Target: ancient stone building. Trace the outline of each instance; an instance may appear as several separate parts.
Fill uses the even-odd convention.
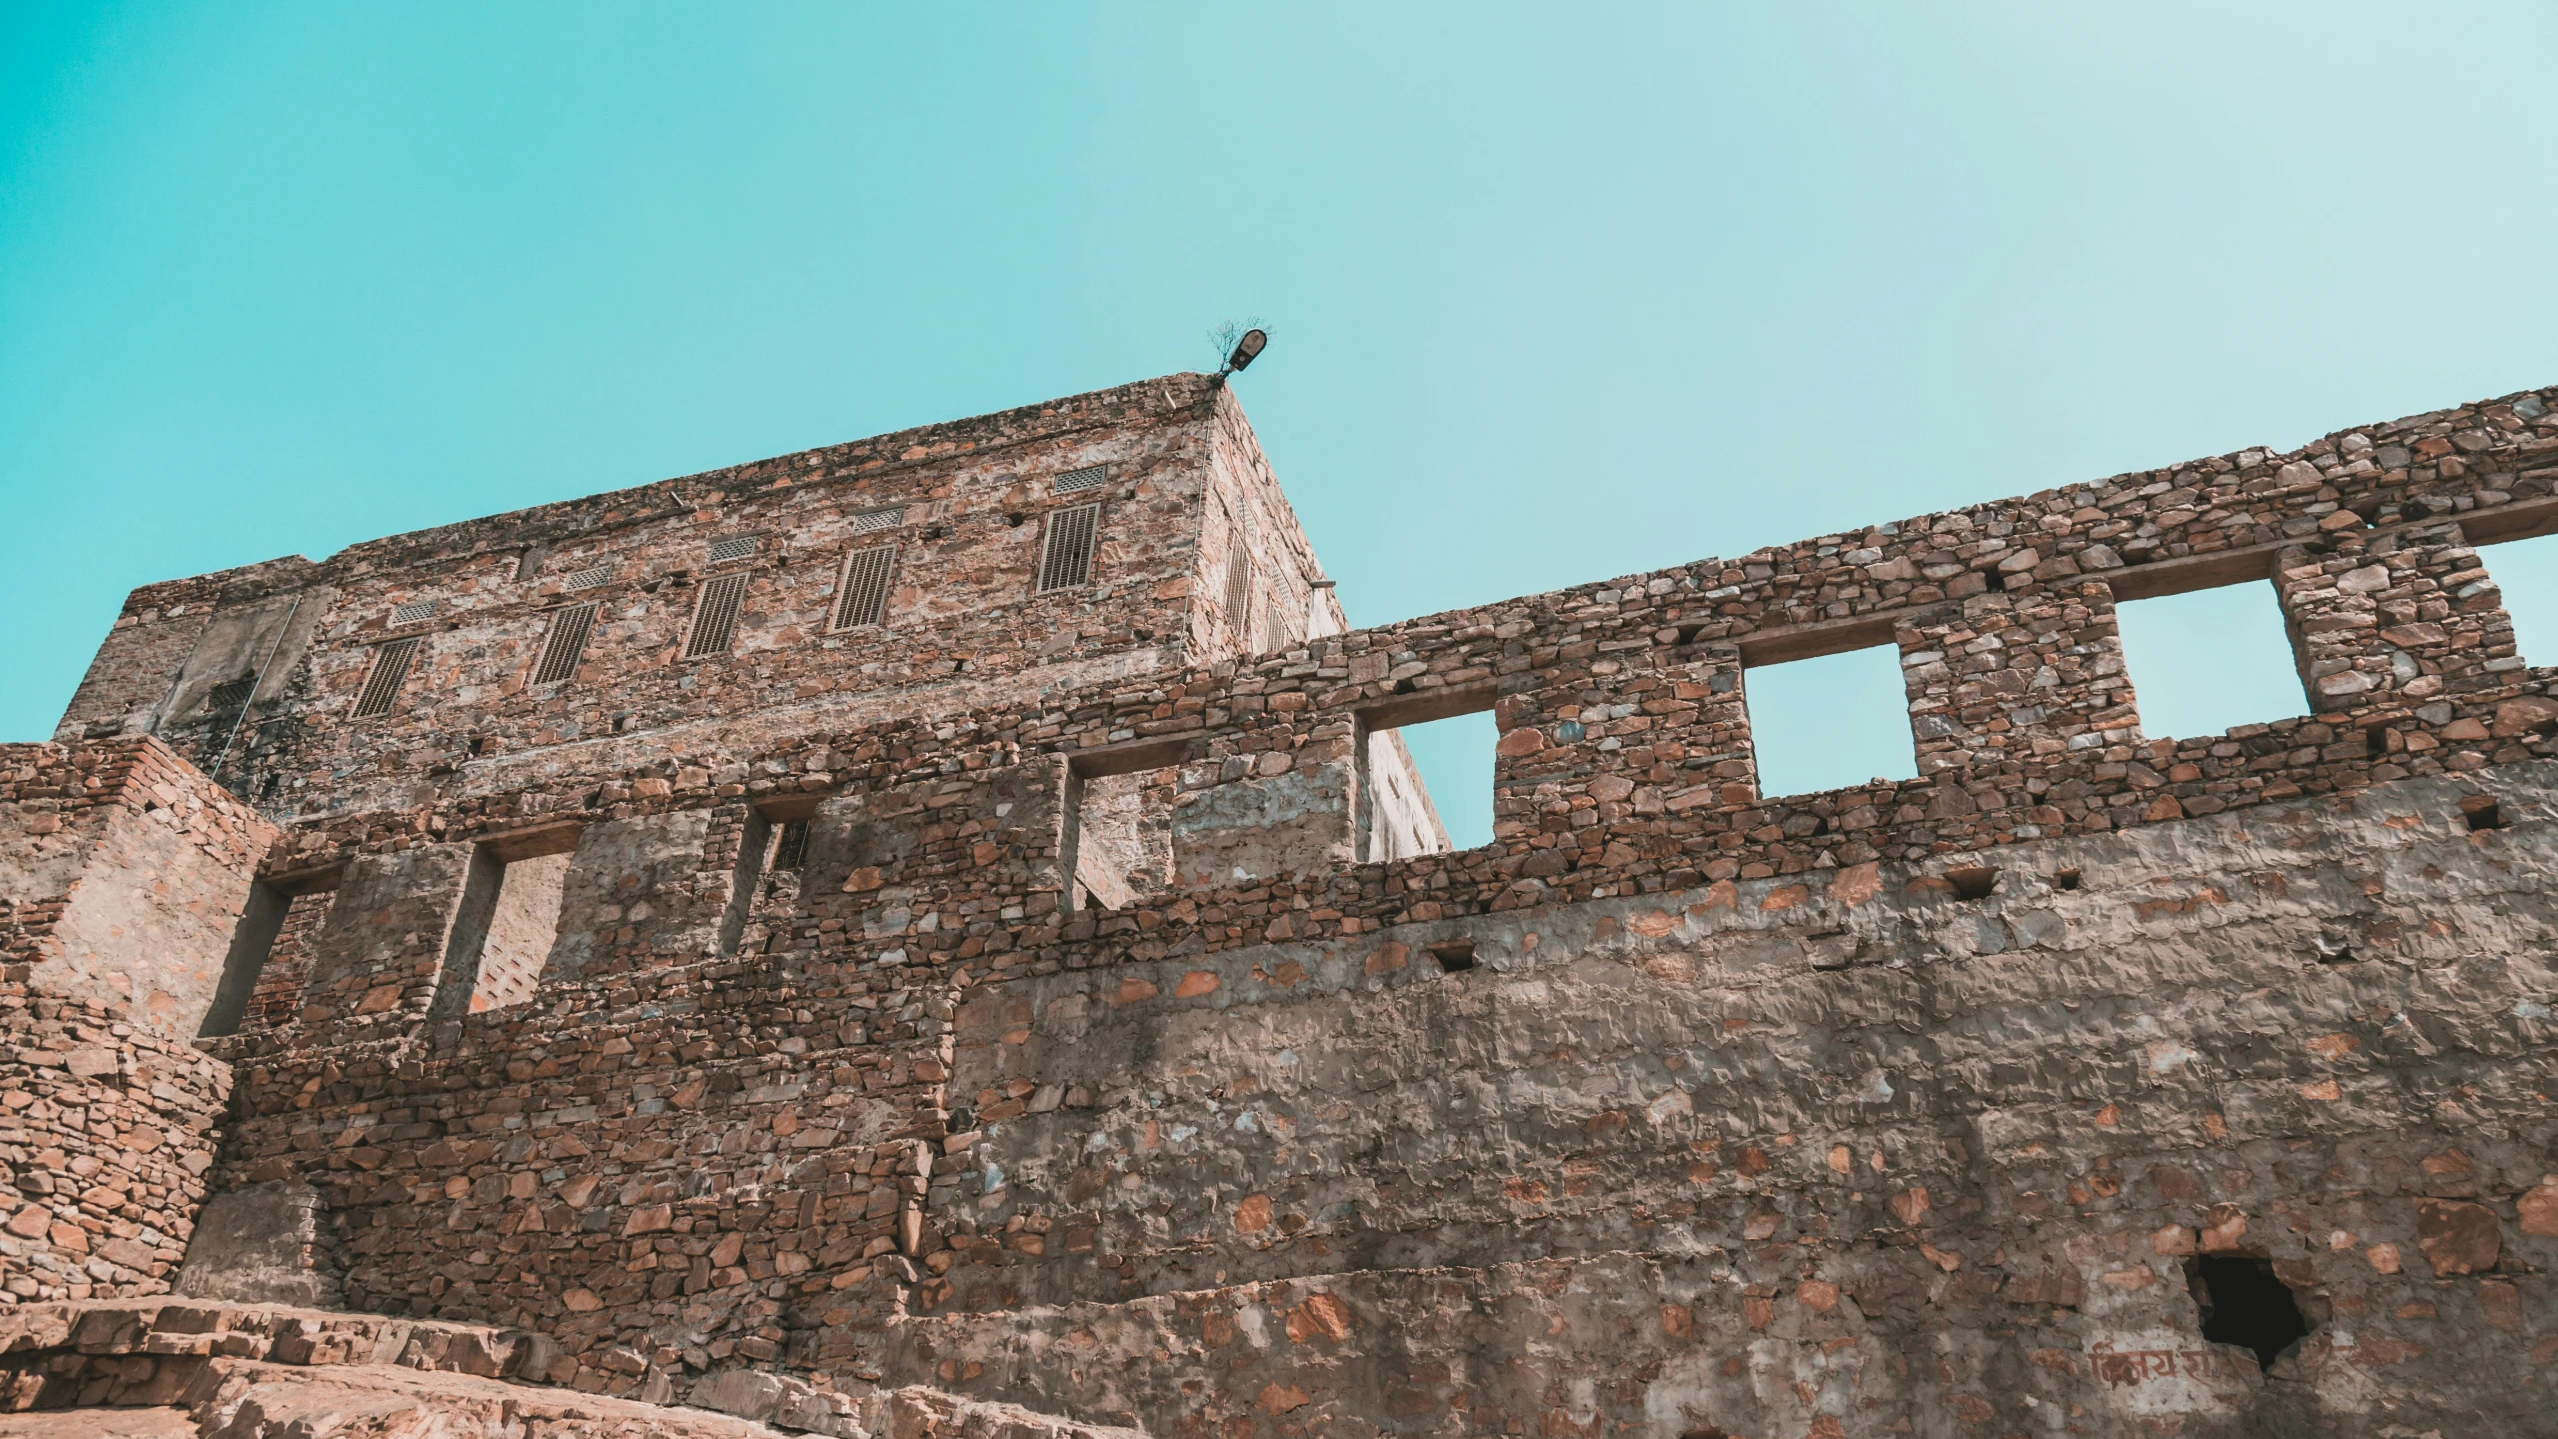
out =
[[[135,592],[49,744],[0,747],[1,1174],[0,1379],[15,1406],[185,1405],[210,1434],[320,1433],[310,1386],[534,1433],[1016,1433],[1820,1436],[2558,1434],[2558,1125],[2552,1122],[2558,671],[2525,662],[2482,546],[2558,530],[2558,391],[2530,394],[1950,512],[1368,630],[1349,629],[1229,390],[1182,376]],[[2209,736],[2149,733],[2115,626],[2120,602],[2260,582],[2281,604],[2302,679],[2298,716]],[[1917,777],[1804,796],[1763,793],[1750,729],[1754,669],[1879,645],[1898,652]],[[1452,851],[1396,731],[1487,710],[1493,840]]]

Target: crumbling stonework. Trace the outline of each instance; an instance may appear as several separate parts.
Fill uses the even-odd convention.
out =
[[[207,1050],[235,1075],[214,1190],[305,1186],[335,1244],[279,1234],[266,1251],[339,1266],[350,1307],[541,1335],[544,1379],[638,1402],[874,1394],[916,1384],[1158,1434],[2551,1433],[2558,1136],[2547,1116],[2558,672],[2526,665],[2478,545],[2558,529],[2558,396],[2529,394],[2356,431],[1368,630],[1345,630],[1228,391],[1179,378],[137,593],[64,723],[68,757],[158,727],[259,800],[278,832],[241,898]],[[2114,627],[2125,600],[2269,579],[2301,664],[2302,715],[2213,736],[2148,735]],[[1799,797],[1760,792],[1747,691],[1754,666],[1884,643],[1901,657],[1918,777]],[[1450,853],[1395,731],[1480,710],[1495,718],[1493,842]],[[870,627],[823,623],[858,545],[897,526],[917,581]],[[1087,584],[1043,592],[1047,533],[1099,487],[1106,511]],[[593,589],[607,601],[574,676],[533,685],[552,610]],[[749,574],[731,649],[689,661],[691,598]],[[424,672],[362,716],[381,642],[413,635]],[[226,682],[246,713],[223,744],[201,699]]]
[[[1128,1439],[1125,1433],[915,1387],[852,1399],[799,1385],[796,1403],[670,1407],[526,1386],[551,1351],[540,1337],[473,1326],[409,1322],[284,1307],[129,1302],[25,1307],[0,1316],[0,1439],[19,1434],[75,1439],[129,1432],[199,1439],[447,1439],[465,1433],[490,1439],[778,1439],[782,1433],[821,1433],[852,1439]],[[166,1416],[161,1423],[128,1426],[134,1408]],[[789,1383],[741,1372],[726,1377],[762,1381],[778,1393]],[[727,1398],[755,1391],[731,1383]],[[778,1431],[760,1419],[786,1420]]]

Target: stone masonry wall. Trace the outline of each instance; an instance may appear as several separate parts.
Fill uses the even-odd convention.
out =
[[[161,1293],[182,1254],[214,1159],[217,1123],[228,1095],[228,1068],[188,1046],[213,997],[232,932],[273,829],[152,739],[0,747],[0,1210],[0,1291],[15,1301]]]
[[[1178,376],[352,547],[318,564],[292,559],[136,590],[63,721],[63,735],[154,732],[278,813],[395,804],[407,785],[511,788],[521,774],[571,764],[627,769],[661,748],[640,735],[709,723],[734,731],[755,715],[774,733],[952,705],[964,708],[1012,688],[1072,685],[1189,663],[1203,508],[1213,487],[1221,507],[1250,504],[1286,637],[1304,632],[1313,559],[1229,393],[1199,376]],[[1047,516],[1089,502],[1103,506],[1090,585],[1034,594]],[[838,631],[831,624],[845,554],[879,545],[897,549],[884,622]],[[703,585],[720,576],[747,577],[735,641],[724,654],[688,661],[680,653]],[[536,686],[530,675],[555,610],[589,602],[599,607],[575,675]],[[422,642],[392,713],[349,720],[379,642],[402,636]],[[261,676],[253,703],[238,704],[220,687]],[[1060,493],[1057,478],[1098,466],[1099,482]],[[744,556],[710,558],[723,539],[754,546]]]
[[[623,735],[461,759],[409,740],[293,739],[312,798],[265,861],[277,886],[334,883],[297,1004],[211,1046],[239,1067],[237,1122],[216,1185],[308,1183],[326,1200],[355,1306],[546,1332],[576,1386],[637,1396],[776,1365],[834,1384],[928,1382],[1166,1433],[2384,1432],[2400,1420],[2535,1432],[2538,1369],[2558,1354],[2538,1287],[2558,1157],[2544,1110],[2555,671],[2526,668],[2474,545],[2558,528],[2558,419],[2537,393],[2355,431],[2282,456],[2256,451],[1390,626],[1140,664],[1118,632],[1072,669],[1022,670],[889,709],[781,707],[714,721],[671,699]],[[2295,636],[2310,714],[2209,737],[2147,735],[2113,627],[2124,599],[2271,578]],[[1751,667],[1879,643],[1900,651],[1921,775],[1819,795],[1762,794],[1749,737]],[[1361,749],[1397,726],[1485,709],[1498,724],[1492,844],[1356,864]],[[488,855],[567,852],[558,938],[521,1002],[468,1013],[452,935],[473,866]],[[1085,782],[1139,774],[1171,794],[1172,885],[1101,909],[1072,885]],[[2320,1328],[2271,1375],[2202,1336],[2184,1262],[2225,1254],[2270,1261]],[[1215,565],[1189,562],[1177,595],[1192,639],[1226,626]],[[707,709],[738,708],[806,681],[759,657]],[[748,837],[804,821],[806,856],[759,873]]]

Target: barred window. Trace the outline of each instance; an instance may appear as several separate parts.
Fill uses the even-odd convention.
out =
[[[1081,468],[1058,475],[1055,480],[1055,493],[1062,495],[1076,493],[1101,487],[1107,479],[1107,466],[1095,465]]]
[[[714,578],[702,586],[683,658],[690,659],[727,653],[731,646],[748,577],[742,573]]]
[[[804,866],[808,849],[809,833],[809,821],[789,821],[783,825],[770,868],[777,871],[796,871]]]
[[[1037,579],[1037,592],[1042,593],[1083,586],[1090,582],[1101,506],[1095,503],[1054,511],[1049,517]]]
[[[883,623],[895,552],[895,546],[881,546],[854,551],[847,556],[839,585],[837,603],[830,628],[838,631],[856,627]]]
[[[754,555],[760,547],[759,536],[739,536],[718,540],[711,546],[709,554],[710,562],[716,564],[744,558]]]
[[[596,587],[609,582],[613,578],[614,568],[612,563],[606,562],[572,572],[564,576],[561,583],[563,590],[572,592]]]
[[[411,636],[389,641],[374,647],[372,666],[354,709],[354,716],[360,718],[377,716],[390,712],[409,672],[423,637]]]
[[[552,610],[548,632],[532,677],[532,684],[547,684],[573,678],[591,632],[598,605],[590,602]]]
[[[1228,631],[1239,644],[1249,642],[1248,615],[1252,590],[1252,564],[1250,554],[1243,546],[1238,532],[1228,553],[1226,564],[1224,612]]]
[[[206,696],[206,709],[217,713],[239,708],[248,702],[256,686],[256,677],[243,676],[214,687]]]

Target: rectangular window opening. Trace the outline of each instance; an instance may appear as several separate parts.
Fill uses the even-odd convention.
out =
[[[1494,749],[1499,737],[1493,715],[1486,709],[1381,728],[1361,727],[1361,770],[1358,788],[1357,853],[1364,862],[1379,862],[1483,846],[1493,839]]]
[[[1742,685],[1762,798],[1823,793],[1880,781],[1903,781],[1917,777],[1916,753],[1900,652],[1888,644],[1745,668]]]
[[[209,712],[223,714],[239,709],[249,701],[257,681],[254,676],[242,676],[213,687],[207,694],[206,707]]]
[[[806,820],[793,820],[782,823],[779,840],[769,867],[776,871],[798,871],[805,865],[809,847],[810,822]]]
[[[1069,892],[1073,908],[1080,910],[1126,910],[1166,892],[1174,878],[1172,817],[1179,792],[1179,767],[1161,767],[1074,778],[1070,786],[1074,825],[1073,876]]]
[[[1253,588],[1253,569],[1250,554],[1239,543],[1228,551],[1223,598],[1223,613],[1227,630],[1240,648],[1249,644],[1249,617]]]
[[[373,661],[354,710],[356,718],[374,717],[390,712],[408,675],[415,655],[422,642],[422,636],[408,636],[374,646]]]
[[[2480,561],[2501,593],[2502,603],[2512,622],[2517,652],[2527,666],[2558,667],[2558,533],[2479,547]]]
[[[892,545],[855,550],[846,557],[838,588],[838,598],[830,629],[838,631],[883,623],[896,550]]]
[[[736,956],[751,917],[758,888],[768,866],[776,826],[762,813],[749,806],[744,811],[740,823],[738,852],[731,878],[731,889],[717,936],[717,954],[722,960]]]
[[[683,656],[687,660],[726,654],[731,648],[748,580],[746,574],[731,574],[712,579],[701,587]]]
[[[317,938],[335,894],[336,874],[286,883],[254,882],[235,931],[216,992],[199,1029],[200,1036],[212,1037],[271,1028],[291,1022],[298,1011]]]
[[[568,680],[574,677],[592,629],[598,606],[590,602],[552,611],[548,629],[531,682],[538,685]]]
[[[576,831],[569,829],[517,841],[503,854],[496,845],[479,845],[473,856],[461,905],[453,926],[430,1017],[446,1019],[512,1006],[531,999],[557,935],[567,873],[574,856]]]
[[[2308,703],[2281,607],[2270,579],[2127,601],[2117,606],[2117,625],[2144,736],[2152,740],[2215,736],[2237,727],[2295,718],[2308,713]]]
[[[1052,512],[1047,523],[1036,587],[1038,594],[1079,587],[1090,583],[1101,505],[1086,504]]]

